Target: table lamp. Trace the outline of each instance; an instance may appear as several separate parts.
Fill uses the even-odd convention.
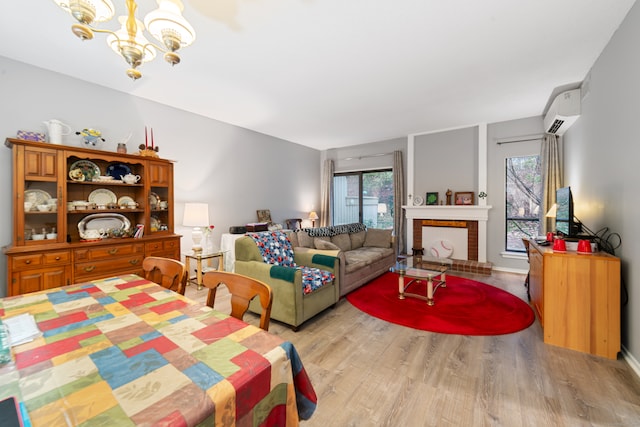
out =
[[[319,217],[318,215],[315,211],[311,211],[309,215],[309,219],[312,221],[312,227],[315,227],[315,221],[320,218]]]
[[[192,249],[194,253],[202,253],[202,248],[201,243],[203,235],[203,231],[201,227],[209,225],[209,219],[208,204],[204,203],[186,203],[184,211],[183,224],[184,226],[193,227],[192,232],[192,236],[193,244]]]

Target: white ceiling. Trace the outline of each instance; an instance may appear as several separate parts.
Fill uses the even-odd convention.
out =
[[[185,0],[185,16],[198,32],[195,44],[181,51],[182,63],[172,68],[159,57],[139,68],[144,77],[134,83],[125,76],[126,63],[107,48],[104,35],[97,34],[93,41],[81,42],[69,31],[73,19],[50,0],[3,1],[0,18],[0,55],[307,146],[326,149],[383,140],[413,133],[541,115],[553,90],[561,86],[581,82],[633,4],[635,0],[219,0]],[[156,7],[153,0],[139,0],[139,18]],[[125,14],[124,0],[113,0],[119,16]],[[118,29],[115,19],[101,27]]]

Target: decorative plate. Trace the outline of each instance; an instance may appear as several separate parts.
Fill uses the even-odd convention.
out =
[[[154,192],[151,192],[149,196],[149,203],[152,209],[160,208],[159,207],[159,205],[161,200],[159,196]]]
[[[25,193],[25,199],[24,197],[25,202],[31,202],[34,207],[41,204],[45,204],[51,198],[50,194],[43,190],[34,189],[32,190],[26,190]]]
[[[128,196],[121,196],[117,201],[117,203],[119,207],[128,207],[128,204],[131,203],[135,203],[135,201],[132,197]]]
[[[150,228],[151,232],[155,232],[159,230],[160,228],[161,223],[159,219],[155,216],[151,216],[150,221]]]
[[[86,230],[103,230],[105,233],[111,230],[117,230],[128,231],[131,226],[130,222],[124,215],[111,213],[98,213],[85,216],[78,224],[78,228],[80,236],[84,235]]]
[[[109,165],[106,170],[106,175],[110,175],[116,180],[120,180],[122,175],[123,176],[128,174],[132,172],[128,165],[120,163],[115,163]]]
[[[416,206],[420,206],[424,204],[424,199],[420,196],[415,196],[414,199],[413,204]]]
[[[88,201],[97,205],[102,205],[115,204],[117,200],[117,196],[111,190],[105,189],[96,189],[90,193],[88,197]]]
[[[75,162],[70,166],[69,171],[69,175],[72,180],[77,181],[91,181],[95,175],[95,177],[101,176],[100,168],[94,163],[88,160],[80,160]],[[84,177],[82,179],[77,169],[79,169]]]

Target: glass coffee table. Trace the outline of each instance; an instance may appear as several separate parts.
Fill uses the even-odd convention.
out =
[[[408,297],[421,299],[426,301],[427,305],[431,306],[435,304],[434,295],[437,289],[441,287],[446,288],[446,273],[454,262],[448,258],[440,258],[424,256],[415,256],[411,257],[399,257],[395,265],[389,270],[398,274],[398,299],[404,299]],[[415,282],[426,281],[427,285],[426,290],[426,295],[406,291]],[[405,277],[412,279],[405,285]]]

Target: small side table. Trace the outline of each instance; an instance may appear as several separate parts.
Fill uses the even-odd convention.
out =
[[[203,274],[212,270],[224,271],[224,251],[209,253],[200,253],[196,254],[192,252],[185,254],[185,263],[186,269],[189,275],[187,282],[187,285],[193,283],[197,284],[197,290],[201,290],[203,286]],[[190,276],[191,273],[190,264],[191,259],[196,261],[196,269],[195,267],[196,277]],[[218,269],[213,268],[211,261],[215,258],[219,258],[218,263]],[[207,261],[205,266],[203,266],[203,260]]]

